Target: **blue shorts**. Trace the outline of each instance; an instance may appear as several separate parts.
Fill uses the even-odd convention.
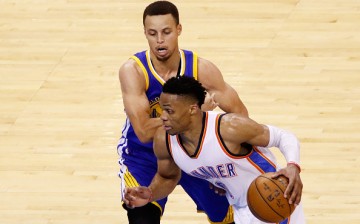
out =
[[[192,199],[195,203],[199,212],[204,212],[207,214],[208,218],[211,223],[228,223],[233,222],[233,213],[232,208],[229,204],[226,197],[217,195],[213,190],[209,188],[209,182],[201,179],[190,176],[183,172],[179,183],[185,191]],[[127,149],[125,150],[118,148],[120,156],[119,162],[121,167],[119,175],[122,180],[122,191],[125,187],[142,186],[149,186],[153,178],[157,171],[157,161],[153,152],[140,151]],[[166,198],[153,202],[161,210],[161,214],[163,214],[165,209],[165,205],[168,199]]]

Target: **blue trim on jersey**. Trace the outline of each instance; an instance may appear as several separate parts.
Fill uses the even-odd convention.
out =
[[[284,220],[279,223],[280,224],[288,224],[288,218]]]
[[[249,159],[253,161],[256,165],[266,173],[271,172],[276,172],[276,167],[275,167],[264,158],[263,155],[262,155],[254,149],[253,150],[253,151],[249,157]]]
[[[193,62],[194,58],[192,57],[194,57],[193,52],[185,50],[183,50],[185,57],[185,64],[186,66],[185,70],[184,75],[188,77],[193,77]]]

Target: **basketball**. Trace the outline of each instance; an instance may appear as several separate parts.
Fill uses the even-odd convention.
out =
[[[275,173],[271,172],[270,173],[266,173],[259,176],[250,184],[247,194],[247,200],[249,208],[255,217],[264,222],[271,223],[277,223],[289,217],[295,209],[294,204],[289,204],[287,199],[283,196],[286,188],[288,184],[288,179],[284,176],[280,176],[275,179],[270,177]]]

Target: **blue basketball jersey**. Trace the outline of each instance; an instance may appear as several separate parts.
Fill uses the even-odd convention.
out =
[[[149,117],[153,118],[160,117],[161,113],[161,109],[159,103],[159,98],[162,91],[162,87],[165,82],[157,73],[154,68],[150,59],[150,51],[148,50],[137,53],[131,57],[138,65],[141,69],[144,75],[146,82],[146,93],[149,103],[150,112]],[[131,123],[127,117],[124,127],[122,131],[123,138],[125,138],[124,142],[129,150],[139,150],[153,153],[153,142],[145,143],[140,142],[140,141],[136,135]],[[183,50],[179,51],[181,58],[180,75],[183,75],[197,79],[197,54],[191,51]],[[150,160],[156,160],[156,158],[151,156]]]

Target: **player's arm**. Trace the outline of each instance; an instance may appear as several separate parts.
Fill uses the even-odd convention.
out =
[[[230,144],[240,144],[244,142],[257,146],[268,147],[278,147],[288,162],[287,167],[275,173],[274,177],[281,175],[283,175],[289,178],[289,184],[284,194],[288,198],[290,203],[300,204],[303,185],[299,174],[300,170],[298,166],[300,155],[300,148],[298,140],[294,134],[279,128],[272,126],[259,124],[249,118],[234,114],[223,115],[220,131],[226,142]]]
[[[150,118],[149,114],[150,110],[148,99],[146,95],[146,82],[143,74],[141,70],[134,60],[130,59],[122,65],[119,71],[119,77],[125,111],[133,126],[135,132],[137,136],[141,142],[151,142],[155,133],[156,129],[162,125],[161,118]]]
[[[269,143],[266,147],[277,147],[281,152],[284,156],[287,162],[287,166],[275,173],[274,177],[278,176],[283,175],[289,178],[289,184],[287,188],[284,193],[285,197],[289,198],[289,202],[298,205],[301,200],[301,194],[303,186],[299,173],[301,172],[300,164],[300,145],[298,140],[294,134],[285,130],[272,126],[267,125],[266,127],[268,128],[270,137],[269,138]]]
[[[198,80],[204,87],[213,97],[214,100],[223,111],[231,113],[239,113],[245,116],[248,116],[248,112],[245,106],[239,97],[237,93],[230,85],[225,82],[221,73],[219,69],[211,62],[202,58],[198,58]]]
[[[181,171],[169,153],[166,143],[166,136],[165,131],[162,127],[157,130],[154,139],[154,152],[157,158],[158,169],[149,187],[152,191],[153,195],[153,200],[157,200],[165,197],[173,191],[181,177]]]
[[[177,184],[181,176],[181,171],[172,158],[167,150],[166,142],[165,137],[165,130],[161,127],[156,133],[154,137],[154,151],[158,161],[158,169],[151,183],[148,187],[142,186],[138,187],[126,188],[124,196],[124,202],[129,208],[139,207],[143,206],[152,201],[158,200],[167,196],[173,191]]]

